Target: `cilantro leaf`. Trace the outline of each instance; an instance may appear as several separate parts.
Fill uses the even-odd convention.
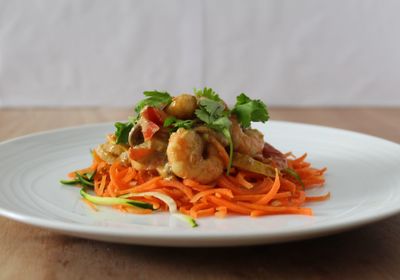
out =
[[[201,90],[194,89],[196,96],[200,97],[204,97],[214,101],[221,101],[221,99],[217,93],[212,89],[210,88],[204,87],[204,89],[203,90],[199,89]]]
[[[176,131],[179,128],[191,129],[194,124],[194,120],[185,120],[177,119],[177,118],[173,116],[170,116],[166,118],[163,125],[165,127],[171,127],[173,128],[172,131]]]
[[[179,119],[174,123],[174,127],[178,128],[182,128],[189,129],[193,126],[194,122],[194,120],[179,120]]]
[[[195,111],[195,115],[202,121],[207,124],[213,123],[211,122],[213,121],[209,113],[204,109],[198,109]]]
[[[148,98],[146,98],[142,100],[136,105],[135,110],[135,111],[138,115],[142,109],[146,106],[150,106],[159,108],[160,107],[164,107],[168,105],[172,102],[172,98],[170,94],[167,92],[162,92],[155,90],[153,91],[145,91],[143,94]]]
[[[209,124],[209,127],[215,129],[213,130],[221,131],[221,132],[226,128],[230,128],[231,124],[231,122],[227,116],[224,116],[217,119]]]
[[[229,110],[226,110],[225,105],[220,101],[213,100],[206,98],[202,98],[199,102],[199,108],[195,112],[196,116],[202,121],[209,127],[214,130],[223,134],[228,141],[230,150],[230,158],[227,170],[228,175],[232,164],[233,154],[233,146],[232,137],[230,132],[230,128],[232,124],[229,118],[230,112]]]
[[[209,125],[210,125],[215,121],[220,118],[224,116],[225,105],[220,102],[214,101],[206,98],[202,98],[199,102],[199,107],[200,108],[195,111],[196,116],[202,121]]]
[[[162,108],[168,105],[172,102],[172,96],[167,92],[162,92],[156,90],[152,91],[145,91],[143,94],[147,97],[140,101],[135,107],[136,117],[129,117],[128,122],[124,123],[119,122],[115,123],[116,131],[115,130],[116,142],[118,144],[128,144],[129,133],[133,126],[138,120],[140,116],[140,113],[144,107],[149,106],[158,108]]]
[[[237,97],[237,101],[232,111],[236,115],[238,120],[242,126],[246,128],[250,126],[251,122],[257,122],[259,121],[264,122],[268,121],[269,117],[267,106],[260,100],[253,100],[251,99],[243,93],[242,93]]]
[[[163,126],[165,127],[168,127],[172,125],[176,122],[177,118],[173,116],[170,116],[168,117],[164,120]]]
[[[133,126],[133,124],[134,123],[130,122],[125,123],[117,122],[113,125],[116,127],[115,137],[116,135],[116,144],[128,144],[128,139],[129,133],[131,130]]]

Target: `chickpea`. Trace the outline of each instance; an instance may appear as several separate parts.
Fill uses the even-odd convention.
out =
[[[195,110],[196,110],[197,106],[197,99],[193,96],[189,94],[181,94],[181,95],[174,97],[172,103],[167,107],[166,112],[170,115],[172,115],[180,119],[188,119],[193,118]]]

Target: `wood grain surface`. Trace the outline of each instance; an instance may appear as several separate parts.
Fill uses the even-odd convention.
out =
[[[229,248],[211,248],[196,249],[190,248],[163,248],[112,244],[71,237],[0,218],[0,279],[190,279],[400,279],[400,214],[383,221],[348,232],[327,237],[297,242],[264,246]],[[271,115],[273,119],[319,124],[353,130],[378,136],[400,143],[400,108],[271,108]],[[124,120],[129,114],[129,109],[109,108],[73,108],[69,109],[51,108],[24,108],[22,109],[0,109],[0,141],[34,132],[74,125],[107,121]]]

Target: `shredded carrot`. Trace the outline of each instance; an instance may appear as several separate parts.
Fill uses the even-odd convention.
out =
[[[259,200],[264,197],[264,194],[257,194],[253,195],[236,195],[232,198],[235,200],[240,201],[246,201],[255,202]],[[278,199],[287,198],[292,196],[292,193],[290,192],[279,192],[281,193],[277,193],[273,198],[274,199]]]
[[[212,189],[207,190],[200,192],[198,192],[195,196],[194,195],[190,201],[192,203],[194,203],[198,201],[201,197],[210,195],[215,193],[222,194],[230,198],[232,198],[234,197],[231,190],[222,188],[214,188]]]
[[[268,204],[268,202],[272,200],[276,194],[277,194],[280,187],[280,180],[279,176],[278,169],[275,169],[275,180],[271,189],[269,192],[256,202],[256,203],[261,204]]]
[[[307,156],[307,153],[304,153],[302,156],[293,160],[292,161],[293,164],[298,164],[304,161]]]
[[[261,193],[266,190],[264,189],[269,186],[265,184],[254,187],[253,189],[249,190],[238,185],[236,181],[230,176],[222,175],[217,181],[217,185],[223,188],[227,188],[231,190],[235,195],[238,194],[248,194]],[[269,180],[270,179],[266,178],[265,178],[267,184]]]
[[[280,173],[276,167],[274,178],[236,168],[231,169],[230,175],[223,174],[216,180],[209,184],[203,184],[191,179],[181,179],[177,178],[165,179],[151,171],[137,170],[130,166],[119,161],[109,164],[101,159],[94,151],[92,166],[69,173],[70,178],[75,178],[77,173],[83,175],[90,172],[95,172],[93,180],[95,195],[103,197],[117,197],[123,195],[127,198],[152,204],[154,209],[161,211],[168,211],[168,206],[161,200],[151,196],[134,196],[138,193],[151,191],[165,194],[174,200],[180,212],[195,218],[210,216],[222,218],[232,214],[248,215],[253,217],[282,214],[313,215],[312,209],[303,206],[308,202],[327,201],[330,197],[330,193],[318,196],[310,196],[306,194],[309,188],[322,186],[325,182],[324,172],[328,169],[324,168],[319,169],[313,168],[310,163],[306,161],[307,153],[296,159],[291,153],[285,154],[288,168],[292,169],[299,177],[295,177],[285,172]],[[123,205],[115,205],[114,208],[124,212],[138,214],[150,214],[153,210]],[[216,149],[227,166],[229,161],[229,156],[224,147],[215,139],[211,137],[210,142]],[[92,210],[98,210],[94,204],[86,199],[82,199]]]
[[[121,165],[119,161],[116,161],[111,165],[110,170],[110,177],[111,181],[116,188],[120,190],[126,189],[130,187],[129,184],[120,179],[122,178],[121,177],[127,173],[128,169],[123,170]],[[122,176],[121,174],[122,172]]]
[[[295,205],[302,205],[305,201],[305,192],[303,191],[298,191],[295,195],[295,196],[296,197],[292,198],[291,203]]]
[[[208,208],[199,210],[196,212],[196,216],[195,218],[210,216],[214,215],[215,211],[215,208],[213,207]]]
[[[176,180],[161,180],[156,183],[160,186],[167,187],[173,187],[181,190],[187,197],[191,199],[193,197],[193,193],[191,189],[180,182]]]
[[[217,206],[225,206],[225,207],[233,212],[242,214],[246,214],[246,215],[250,214],[251,210],[251,209],[248,208],[240,205],[240,204],[233,202],[220,198],[218,198],[214,196],[209,196],[208,199]]]
[[[209,189],[214,187],[211,185],[204,185],[200,184],[197,182],[193,180],[189,179],[184,179],[183,182],[183,184],[189,187],[190,187],[195,190],[200,191],[208,190]]]
[[[125,212],[136,214],[151,214],[153,211],[149,209],[143,209],[135,207],[123,206],[122,207],[123,210],[124,208]]]
[[[250,215],[253,217],[268,215],[279,214],[290,214],[305,215],[312,216],[313,214],[312,209],[308,208],[299,208],[279,207],[271,207],[270,209],[266,210],[253,210]]]
[[[240,185],[248,189],[252,189],[254,186],[254,185],[247,181],[244,176],[242,172],[238,172],[238,173],[235,178],[236,178],[237,181],[239,185]]]
[[[216,207],[216,209],[215,216],[219,218],[224,218],[227,214],[227,207],[223,206],[218,206],[220,207]]]
[[[329,199],[330,197],[330,192],[327,193],[327,194],[319,196],[306,196],[305,199],[306,202],[311,202],[324,201]]]
[[[210,208],[210,207],[209,203],[200,203],[198,204],[197,204],[192,207],[191,208],[189,214],[190,212],[190,216],[194,217],[192,218],[197,218],[198,212],[201,210]]]
[[[140,185],[121,191],[120,194],[129,193],[135,193],[144,192],[157,188],[157,182],[161,180],[161,177],[155,177],[146,182],[145,182]]]
[[[297,187],[296,188],[296,184],[287,179],[283,178],[281,178],[281,189],[284,190],[291,191],[289,192],[293,193],[295,192]]]

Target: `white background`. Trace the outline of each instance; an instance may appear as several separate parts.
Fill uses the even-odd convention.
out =
[[[139,99],[144,90],[167,90],[174,94],[208,85],[215,89],[231,103],[239,92],[263,99],[270,105],[400,105],[400,1],[390,0],[318,1],[262,1],[171,0],[149,1],[38,0],[34,1],[0,0],[0,106],[104,105],[129,106]]]

